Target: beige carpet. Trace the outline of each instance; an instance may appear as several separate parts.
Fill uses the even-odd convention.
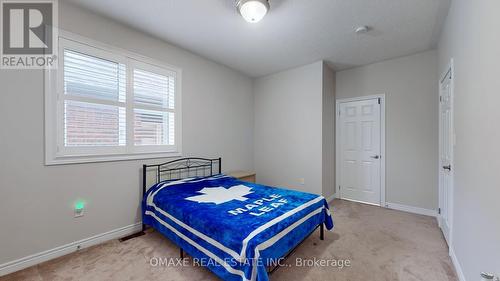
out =
[[[308,238],[286,262],[292,266],[280,268],[271,276],[270,280],[350,280],[354,281],[375,280],[422,280],[426,281],[439,280],[457,280],[451,261],[447,253],[447,247],[434,218],[422,216],[339,200],[335,200],[332,205],[334,210],[335,229],[334,233],[326,232],[325,241],[320,241],[318,232]],[[116,240],[50,261],[0,278],[0,281],[11,280],[170,280],[217,280],[216,276],[202,267],[189,265],[185,266],[151,266],[151,257],[178,257],[180,249],[156,232],[151,232],[146,235],[121,243]],[[323,267],[296,267],[296,258],[315,258],[321,259],[350,260],[350,266],[342,268],[333,266]]]

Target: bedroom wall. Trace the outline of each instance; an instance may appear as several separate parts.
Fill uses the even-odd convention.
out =
[[[0,83],[2,87],[0,97],[0,214],[0,265],[7,262],[135,223],[140,221],[139,203],[140,197],[140,168],[143,163],[156,163],[166,159],[108,162],[70,165],[44,166],[44,99],[42,70],[0,70]],[[244,169],[253,170],[253,95],[251,79],[230,69],[97,15],[60,1],[60,24],[63,29],[180,67],[183,71],[183,155],[190,156],[222,157],[224,171]],[[85,217],[73,219],[73,202],[78,198],[84,198],[87,202]]]
[[[334,94],[334,76],[331,70],[326,70],[326,65],[321,61],[256,79],[254,86],[255,104],[254,140],[255,164],[258,182],[275,186],[280,186],[323,195],[327,197],[333,194],[333,179],[334,166],[328,175],[324,175],[331,165],[334,147],[333,136],[333,118],[328,122],[323,122],[323,118],[328,119],[333,108],[326,110],[330,107]],[[324,109],[328,114],[323,114]],[[323,130],[327,131],[324,135]]]
[[[455,78],[454,82],[455,108],[455,128],[456,138],[454,172],[455,170],[454,189],[453,226],[451,252],[462,280],[479,280],[480,271],[492,272],[500,277],[500,203],[500,174],[500,132],[499,128],[500,112],[499,107],[500,103],[498,69],[500,62],[500,38],[497,28],[500,24],[498,13],[500,9],[500,2],[492,0],[469,1],[465,0],[453,0],[439,43],[439,74],[445,72],[450,59],[454,58]]]
[[[256,79],[254,84],[255,122],[254,126],[255,166],[258,182],[269,185],[286,187],[320,194],[322,190],[322,164],[321,160],[322,140],[321,130],[322,82],[322,61]],[[301,179],[305,179],[302,185]]]
[[[335,184],[335,116],[336,118],[335,109],[335,73],[325,62],[323,65],[323,80],[322,84],[323,88],[322,99],[322,171],[322,193],[325,198],[330,198],[336,193]]]
[[[437,52],[435,50],[342,71],[336,73],[336,98],[346,98],[386,93],[386,202],[433,210],[438,210],[438,96]]]

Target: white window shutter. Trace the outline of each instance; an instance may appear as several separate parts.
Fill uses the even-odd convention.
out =
[[[136,146],[159,145],[174,145],[175,135],[174,108],[175,110],[175,77],[163,74],[159,74],[141,69],[134,69],[133,74],[134,104],[134,143]]]
[[[69,50],[64,50],[64,143],[65,147],[126,146],[126,121],[125,104],[119,105],[125,101],[126,76],[125,65]]]

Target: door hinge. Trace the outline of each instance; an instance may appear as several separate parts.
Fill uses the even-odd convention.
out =
[[[340,191],[341,187],[341,186],[339,185],[338,187]]]
[[[441,214],[441,208],[438,208],[438,214]]]
[[[439,96],[439,101],[442,102],[442,96]]]
[[[378,103],[380,106],[381,102],[381,98],[378,98]]]

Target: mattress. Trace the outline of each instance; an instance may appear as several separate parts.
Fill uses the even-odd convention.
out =
[[[175,243],[195,259],[199,264],[204,265],[223,280],[268,280],[266,267],[275,263],[303,240],[323,222],[328,230],[333,230],[333,222],[326,199],[318,195],[246,182],[224,175],[211,176],[213,177],[195,178],[160,182],[149,189],[143,197],[143,223],[154,228]]]

